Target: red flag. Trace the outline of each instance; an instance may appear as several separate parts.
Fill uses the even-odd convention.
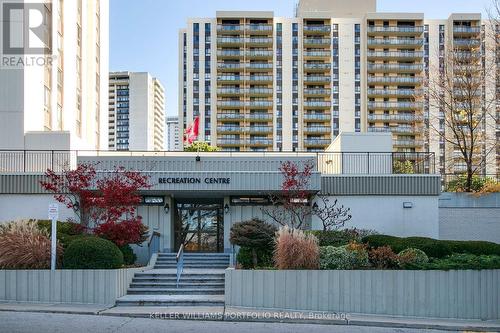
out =
[[[188,143],[188,144],[192,144],[198,138],[199,130],[199,116],[197,116],[192,124],[187,128],[185,132],[184,141]]]

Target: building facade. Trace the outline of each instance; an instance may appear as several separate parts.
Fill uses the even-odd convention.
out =
[[[446,20],[428,20],[420,13],[376,13],[376,1],[349,1],[301,0],[297,6],[295,18],[274,17],[273,12],[217,12],[215,18],[189,20],[186,28],[179,32],[179,125],[183,130],[198,116],[200,120],[200,140],[209,142],[225,150],[248,151],[309,151],[324,150],[340,132],[392,132],[394,150],[400,152],[436,152],[442,173],[451,173],[463,171],[456,149],[437,133],[446,131],[442,119],[444,110],[428,99],[428,84],[432,78],[439,78],[446,65],[445,54],[447,50],[462,49],[466,52],[479,45],[485,68],[496,68],[496,48],[488,42],[491,28],[490,23],[478,14],[453,14]],[[486,116],[483,128],[489,139],[478,153],[488,157],[481,171],[487,174],[498,174],[495,147],[499,142],[495,116]],[[484,94],[486,99],[496,91],[496,81],[484,80]],[[494,115],[496,105],[484,113]]]
[[[175,116],[173,117],[166,117],[166,151],[177,151],[181,150],[181,144],[180,140],[182,139],[180,134],[179,125],[179,118]]]
[[[140,150],[145,151],[160,150],[164,150],[165,132],[165,105],[164,88],[158,79],[151,77],[149,73],[143,72],[111,72],[109,75],[109,112],[108,116],[109,128],[109,150]]]
[[[106,114],[109,53],[109,0],[91,1],[58,1],[40,1],[41,7],[37,7],[43,14],[45,25],[45,50],[34,52],[28,47],[34,38],[31,34],[28,40],[22,38],[23,25],[17,24],[16,17],[21,11],[9,10],[3,5],[3,17],[11,18],[5,24],[11,26],[11,43],[24,43],[25,50],[13,54],[7,49],[1,49],[3,62],[0,71],[0,149],[44,149],[62,147],[66,149],[105,149],[107,145]],[[55,132],[64,133],[64,143],[49,146],[50,138],[44,146],[43,140],[28,140],[26,134],[45,137]],[[36,2],[20,0],[12,2],[24,5],[24,11]],[[5,60],[15,60],[17,66]],[[24,26],[30,22],[23,21]],[[24,61],[21,66],[18,61]]]

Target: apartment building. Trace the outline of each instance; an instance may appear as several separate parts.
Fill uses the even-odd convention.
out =
[[[181,30],[179,36],[179,124],[183,130],[198,116],[200,120],[200,140],[209,142],[225,150],[248,151],[323,151],[340,132],[392,132],[394,150],[398,152],[435,152],[442,173],[454,173],[464,169],[457,150],[437,133],[437,129],[443,133],[446,129],[442,121],[443,110],[428,98],[428,84],[434,78],[439,78],[446,67],[445,55],[447,50],[466,49],[479,45],[484,62],[484,68],[496,68],[496,50],[488,41],[490,23],[478,14],[452,14],[445,20],[427,20],[422,13],[381,13],[376,11],[376,1],[303,0],[298,3],[295,18],[274,17],[273,12],[217,12],[215,18],[189,19],[186,28]],[[491,140],[486,140],[478,154],[486,154],[499,143],[494,117],[485,117],[484,131]],[[497,174],[496,153],[491,153],[482,169],[482,173]],[[496,85],[485,79],[484,95],[494,94]]]
[[[109,75],[109,101],[108,106],[109,110],[108,117],[109,145],[109,150],[132,151],[159,151],[164,150],[165,132],[165,105],[164,88],[158,79],[154,78],[147,72],[111,72]]]
[[[106,149],[107,143],[106,116],[109,52],[109,0],[89,1],[31,1],[19,0],[6,3],[3,8],[4,27],[9,26],[11,30],[10,40],[4,42],[0,51],[2,62],[0,70],[0,149]],[[22,13],[28,10],[33,11],[38,10],[43,18],[44,27],[43,38],[45,42],[43,50],[30,48],[33,41],[42,36],[33,34],[24,36],[26,26],[31,26],[30,17]],[[8,44],[24,46],[13,52],[7,48]],[[25,7],[10,8],[8,3],[21,4]]]
[[[180,134],[179,125],[179,118],[176,116],[172,117],[166,117],[166,136],[165,134],[166,141],[166,151],[177,151],[181,150],[181,144],[180,140],[182,139]]]

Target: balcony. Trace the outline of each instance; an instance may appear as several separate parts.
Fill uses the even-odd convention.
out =
[[[470,26],[455,26],[454,25],[453,30],[454,35],[467,36],[478,34],[481,32],[481,27],[477,26],[472,27]]]
[[[304,134],[326,134],[330,133],[331,130],[330,127],[326,126],[308,126],[304,127]]]
[[[332,42],[331,43],[331,39],[327,38],[304,38],[303,43],[305,47],[325,46],[329,46]]]
[[[237,50],[218,50],[217,52],[217,56],[223,58],[234,59],[238,59],[243,57],[244,55],[243,51]]]
[[[385,132],[390,132],[396,134],[402,134],[415,135],[423,132],[423,128],[422,127],[408,126],[385,126],[383,127],[368,127],[368,132],[376,133],[380,132],[387,133]]]
[[[245,116],[245,120],[246,119],[250,121],[255,122],[259,121],[260,122],[265,122],[272,121],[273,117],[273,115],[268,113],[250,113]]]
[[[369,36],[386,35],[403,36],[407,36],[407,35],[411,36],[423,34],[424,30],[424,26],[367,26],[367,32]]]
[[[396,84],[394,85],[405,84],[418,85],[422,84],[423,80],[422,77],[414,77],[394,76],[369,76],[368,79],[368,83],[371,84]]]
[[[477,39],[456,38],[453,41],[453,46],[457,48],[463,49],[476,48],[480,46],[481,45],[481,41],[478,39]]]
[[[273,41],[273,39],[269,37],[249,37],[251,38],[246,38],[246,44],[249,46],[268,46],[272,45]]]
[[[219,75],[217,79],[219,83],[241,83],[246,77],[242,75]]]
[[[237,100],[221,100],[217,101],[217,106],[220,108],[240,108],[245,106],[245,101]]]
[[[329,101],[304,101],[304,107],[310,109],[329,109],[331,106],[331,102]]]
[[[326,34],[330,34],[331,28],[329,25],[305,25],[303,28],[304,35],[305,34],[320,34],[324,35]]]
[[[244,38],[240,37],[218,37],[217,40],[217,45],[224,46],[236,46],[243,45],[244,43]]]
[[[321,88],[307,88],[305,89],[304,90],[304,96],[324,96],[322,97],[330,96],[331,94],[331,89]]]
[[[307,72],[322,72],[329,71],[331,68],[331,63],[304,63],[304,71]]]
[[[266,134],[274,132],[272,126],[249,126],[247,129],[249,134]]]
[[[307,138],[305,139],[304,140],[304,144],[305,146],[314,147],[324,147],[328,146],[331,142],[331,140],[327,139],[319,139]]]
[[[368,109],[372,110],[377,109],[392,109],[405,110],[420,109],[423,107],[423,103],[419,102],[379,102],[369,101],[368,104]]]
[[[368,89],[367,92],[368,97],[405,97],[422,96],[423,94],[423,90],[419,89]]]
[[[252,108],[256,108],[257,109],[262,108],[266,109],[272,107],[273,105],[273,101],[260,101],[250,100],[247,105]]]
[[[370,60],[414,60],[423,58],[424,53],[420,51],[367,51],[367,58]]]
[[[221,71],[228,71],[232,72],[237,71],[242,71],[244,68],[242,63],[229,63],[219,62],[217,65],[218,69]]]
[[[221,121],[241,121],[244,119],[244,115],[239,113],[218,113],[217,115],[217,119]]]
[[[226,87],[222,87],[217,89],[217,94],[221,96],[240,96],[244,94],[245,93],[245,89],[240,88]]]
[[[243,146],[245,142],[244,140],[236,139],[218,139],[217,141],[217,145],[220,146]]]
[[[271,75],[250,75],[248,78],[250,82],[272,82],[273,80],[273,76]]]
[[[255,62],[245,63],[245,68],[252,72],[265,71],[273,70],[272,69],[274,64],[270,63]]]
[[[393,140],[393,146],[396,147],[419,147],[423,146],[424,142],[421,140]]]
[[[253,146],[270,146],[273,144],[273,140],[272,139],[254,138],[249,138],[251,139],[247,140],[248,145]]]
[[[271,88],[250,88],[248,92],[249,95],[252,96],[272,96],[273,94],[273,89]]]
[[[408,73],[417,73],[423,71],[425,65],[421,64],[379,64],[369,63],[367,67],[369,73],[379,73],[392,72],[399,73],[403,72]]]
[[[303,53],[304,58],[313,59],[331,58],[331,51],[315,50],[307,50],[303,52]]]
[[[245,26],[245,30],[249,33],[256,34],[268,34],[272,33],[273,30],[273,26],[270,24],[249,24]]]
[[[385,38],[381,39],[369,38],[367,44],[370,46],[374,46],[391,47],[389,46],[414,47],[423,46],[423,39],[421,38],[415,38],[417,39],[409,38],[403,38],[393,39]]]
[[[406,123],[411,122],[422,122],[423,120],[423,116],[419,115],[407,114],[409,115],[403,114],[368,114],[367,119],[371,122],[402,122]]]
[[[217,31],[221,33],[232,33],[230,34],[238,33],[242,33],[244,28],[244,26],[242,25],[224,24],[221,24],[217,25]]]
[[[331,120],[331,116],[330,114],[312,113],[307,113],[305,114],[304,115],[304,120],[307,122],[328,121]]]
[[[217,128],[217,132],[222,134],[223,133],[241,133],[243,132],[243,128],[239,126],[218,126]]]
[[[307,75],[303,78],[305,83],[313,83],[318,84],[320,83],[327,84],[331,82],[331,78],[330,76],[320,75]]]
[[[246,56],[249,58],[254,58],[265,59],[272,58],[273,56],[273,51],[271,50],[250,50],[246,52]]]

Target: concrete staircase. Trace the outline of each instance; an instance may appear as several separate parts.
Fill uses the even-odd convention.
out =
[[[184,254],[184,270],[177,288],[176,279],[176,263],[175,254],[169,253],[160,253],[152,270],[136,273],[125,296],[117,299],[116,306],[224,306],[224,269],[230,265],[230,258],[228,254],[218,254],[188,253]]]

